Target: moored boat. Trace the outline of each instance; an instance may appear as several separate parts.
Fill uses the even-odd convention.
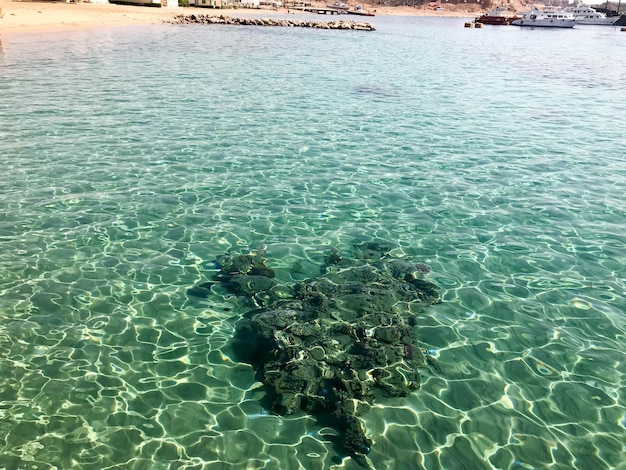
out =
[[[376,15],[375,14],[371,12],[363,11],[349,10],[345,13],[349,14],[363,16],[368,16],[372,17]]]
[[[347,3],[341,2],[335,2],[332,4],[326,4],[326,7],[336,9],[342,11],[346,11],[349,9],[349,5]]]
[[[517,19],[521,19],[521,16],[515,13],[508,10],[503,6],[499,6],[494,9],[486,12],[479,17],[474,20],[475,23],[480,23],[488,25],[509,25],[513,21]]]
[[[597,12],[602,13],[611,18],[616,18],[616,20],[613,24],[613,26],[626,26],[626,14],[621,14],[620,12],[621,0],[618,4],[618,8],[619,9],[615,10],[608,8],[608,1],[605,5],[605,7],[595,6],[594,8]]]
[[[354,15],[365,16],[375,16],[375,13],[372,12],[368,10],[363,9],[362,5],[357,5],[355,9],[353,10],[347,10],[346,13]]]
[[[576,24],[589,25],[601,25],[614,26],[619,19],[619,16],[608,16],[604,13],[598,11],[588,5],[576,4],[577,5],[565,7],[564,10],[572,13],[576,21]]]
[[[522,18],[512,21],[511,25],[527,27],[564,28],[574,28],[576,21],[572,13],[561,10],[540,10],[533,7],[531,11],[522,13]]]

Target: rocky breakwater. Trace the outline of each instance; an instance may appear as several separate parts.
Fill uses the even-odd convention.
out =
[[[255,18],[251,17],[245,18],[230,17],[222,15],[179,15],[170,20],[166,20],[165,23],[174,24],[221,24],[232,25],[255,26],[296,27],[323,29],[344,30],[374,31],[375,27],[371,23],[347,20],[340,20],[324,22],[303,20],[272,18]]]

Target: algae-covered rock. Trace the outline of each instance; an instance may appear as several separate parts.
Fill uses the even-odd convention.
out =
[[[302,411],[331,420],[341,434],[341,444],[352,456],[363,456],[369,452],[373,443],[364,429],[356,402],[370,404],[377,398],[407,395],[420,387],[420,369],[426,365],[427,359],[416,341],[413,329],[417,322],[414,312],[439,301],[439,287],[423,278],[429,269],[423,264],[390,256],[392,248],[388,243],[374,241],[355,246],[351,256],[342,256],[338,250],[331,249],[319,276],[286,286],[277,283],[272,269],[268,267],[264,251],[247,254],[224,255],[217,260],[220,270],[211,282],[202,284],[190,290],[193,295],[206,294],[214,282],[234,294],[248,299],[252,308],[238,323],[232,346],[240,360],[251,363],[270,392],[271,406],[274,412],[288,414]],[[406,304],[418,304],[421,308],[406,309]]]

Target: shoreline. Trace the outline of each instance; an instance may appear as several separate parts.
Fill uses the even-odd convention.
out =
[[[272,16],[289,14],[296,16],[309,13],[282,8],[276,9],[246,9],[240,8],[216,9],[189,7],[165,7],[157,8],[142,6],[90,3],[39,2],[0,0],[0,34],[7,36],[15,34],[57,31],[77,29],[90,29],[104,27],[161,24],[179,15],[201,14],[233,16]],[[453,11],[437,12],[430,10],[407,7],[376,7],[376,16],[419,16],[467,18],[477,16],[479,12],[463,11]],[[340,19],[356,19],[347,15],[318,15],[320,21],[330,21]],[[324,2],[314,2],[319,6],[323,6]]]

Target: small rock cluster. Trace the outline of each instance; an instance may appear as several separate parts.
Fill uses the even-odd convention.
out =
[[[355,252],[349,257],[344,257],[334,248],[327,256],[318,276],[290,285],[278,283],[273,269],[267,265],[264,251],[241,254],[227,254],[217,259],[216,264],[219,270],[212,280],[189,289],[189,295],[211,297],[213,287],[225,290],[248,301],[252,309],[238,322],[232,346],[237,358],[254,366],[259,378],[268,388],[272,411],[282,414],[291,414],[301,410],[316,416],[326,425],[336,428],[340,433],[338,444],[350,455],[362,459],[371,450],[372,440],[368,437],[359,417],[376,398],[405,396],[420,387],[420,369],[432,360],[417,344],[413,329],[417,324],[416,313],[439,300],[438,286],[424,279],[428,267],[408,259],[389,256],[391,247],[383,242],[370,242],[355,246]]]
[[[375,27],[371,23],[354,21],[340,20],[327,22],[305,21],[288,19],[268,18],[242,18],[230,17],[222,15],[179,15],[170,20],[164,22],[171,24],[225,24],[230,25],[263,26],[296,27],[323,29],[346,30],[375,31]]]

